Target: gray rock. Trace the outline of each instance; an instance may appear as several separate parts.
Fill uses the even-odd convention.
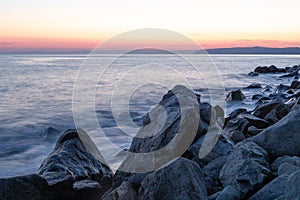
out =
[[[27,199],[36,200],[43,199],[47,200],[50,199],[54,199],[54,193],[53,193],[48,185],[46,180],[38,175],[34,174],[23,176],[8,178],[4,178],[0,179],[0,199]]]
[[[243,114],[238,115],[238,118],[246,119],[249,123],[248,122],[248,126],[254,126],[258,128],[265,128],[271,125],[270,124],[270,123],[265,120],[259,118],[253,115],[249,114],[241,113]]]
[[[284,199],[287,200],[299,200],[300,198],[300,171],[296,171],[296,172],[289,176],[289,177],[286,188],[286,194],[284,195]]]
[[[300,170],[300,158],[296,156],[284,156],[278,158],[272,163],[271,167],[274,173],[278,175],[279,176],[285,174],[289,175],[293,173],[298,170]]]
[[[207,199],[207,193],[203,175],[201,170],[197,164],[192,161],[182,158],[180,158],[175,161],[169,165],[150,174],[144,179],[139,190],[139,199],[143,200],[144,199],[154,200],[159,199],[163,200],[176,199],[188,200],[201,199]]]
[[[257,89],[262,88],[261,84],[257,83],[252,83],[254,84],[251,84],[244,88],[247,89]]]
[[[276,178],[262,188],[255,194],[251,197],[250,196],[249,200],[273,200],[279,197],[284,194],[285,194],[287,181],[288,181],[288,175],[284,175]]]
[[[243,118],[236,118],[229,120],[227,124],[224,129],[223,128],[222,134],[230,138],[235,143],[239,142],[245,139],[244,133],[242,132],[246,132],[249,122],[249,121]]]
[[[80,181],[76,181],[73,185],[74,192],[73,195],[72,199],[79,199],[77,200],[86,199],[91,199],[91,200],[95,199],[99,199],[103,191],[102,192],[101,187],[99,183],[95,181],[91,180],[82,180]]]
[[[288,115],[275,124],[269,127],[257,135],[250,139],[262,147],[273,157],[277,157],[286,155],[295,156],[300,155],[300,122],[299,124],[300,118],[300,106],[295,107]]]
[[[230,91],[227,95],[226,100],[227,102],[236,101],[241,101],[245,99],[245,97],[241,90],[233,90],[235,91]]]
[[[133,188],[128,182],[124,181],[120,186],[113,190],[103,195],[104,196],[100,199],[103,200],[136,200],[138,199],[136,191]]]
[[[268,178],[271,174],[269,169],[268,156],[267,152],[255,143],[246,141],[244,142],[238,143],[228,157],[226,162],[220,172],[220,179],[223,185],[227,186],[231,185],[236,187],[240,191],[241,197],[245,197],[249,192],[252,192],[263,186],[264,183]]]
[[[74,130],[70,129],[65,132],[58,140],[53,152],[45,159],[39,169],[38,174],[45,178],[56,194],[58,198],[68,198],[72,195],[73,185],[74,182],[84,179],[88,179],[98,181],[101,187],[102,193],[109,189],[111,182],[112,172],[108,166],[106,165],[98,150],[87,134],[82,129]]]
[[[263,129],[256,128],[255,126],[252,126],[248,127],[248,129],[247,134],[251,136],[253,136],[259,134]]]
[[[218,196],[216,200],[239,200],[240,198],[240,194],[238,189],[233,186],[226,186],[221,192]]]

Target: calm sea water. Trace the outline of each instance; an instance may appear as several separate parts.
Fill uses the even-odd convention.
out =
[[[75,127],[72,112],[72,96],[74,84],[79,69],[86,59],[86,55],[0,55],[0,157],[0,177],[7,177],[36,172],[42,161],[52,150],[58,135],[46,135],[45,130],[50,126],[62,132],[66,129]],[[130,55],[125,58],[116,60],[111,67],[107,69],[98,83],[95,94],[96,103],[95,107],[97,115],[102,127],[121,148],[126,148],[130,145],[131,137],[123,137],[112,118],[109,107],[110,103],[109,98],[115,85],[126,75],[130,78],[130,85],[137,83],[138,79],[146,79],[150,77],[155,77],[155,73],[160,73],[160,70],[146,70],[145,77],[139,77],[138,73],[131,77],[131,69],[134,69],[135,73],[144,68],[148,69],[155,63],[159,64],[161,70],[165,66],[169,66],[169,82],[174,79],[176,73],[182,75],[191,82],[192,87],[201,93],[203,101],[209,101],[209,95],[206,90],[209,84],[213,87],[219,72],[226,91],[236,88],[241,88],[249,84],[258,82],[264,85],[275,85],[279,82],[291,82],[287,79],[280,80],[277,75],[261,75],[257,77],[247,77],[247,73],[259,65],[269,65],[273,64],[279,67],[291,66],[300,64],[300,56],[294,55],[269,55],[265,56],[245,55],[217,55],[211,56],[211,61],[204,59],[197,55],[185,55],[189,60],[202,66],[200,70],[202,77],[195,75],[194,71],[185,66],[184,62],[173,55]],[[142,116],[161,99],[162,95],[167,92],[167,88],[154,84],[147,84],[138,88],[130,95],[129,104],[132,119],[138,124]],[[259,90],[252,90],[244,92],[248,100],[238,104],[227,104],[226,114],[237,106],[251,109],[254,103],[250,100],[251,96]],[[105,65],[113,59],[116,55],[99,55],[94,58],[99,66]],[[211,67],[212,63],[217,67],[218,71]],[[221,93],[225,99],[226,92]],[[144,66],[140,68],[133,68],[137,66]],[[85,81],[89,82],[89,75]]]

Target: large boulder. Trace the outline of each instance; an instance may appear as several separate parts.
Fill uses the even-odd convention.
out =
[[[136,191],[134,189],[131,184],[125,181],[120,185],[120,186],[113,190],[103,195],[102,200],[136,200],[138,199]]]
[[[275,157],[283,156],[285,155],[296,156],[300,155],[300,107],[298,104],[290,113],[278,122],[264,130],[260,133],[252,138],[250,139],[262,147],[268,152],[270,156]]]
[[[287,181],[289,176],[288,175],[284,175],[276,178],[266,185],[256,193],[256,194],[249,198],[249,200],[273,200],[279,197],[284,194],[285,194]]]
[[[291,174],[298,170],[300,170],[300,158],[296,156],[282,156],[284,157],[279,157],[272,163],[271,167],[274,173],[279,175],[280,176],[284,174],[290,175]]]
[[[188,160],[184,158],[179,158],[168,166],[158,170],[148,175],[143,181],[139,190],[139,199],[143,200],[144,199],[152,200],[161,199],[161,200],[178,199],[192,200],[197,199],[202,200],[207,199],[207,193],[203,175],[201,170],[197,164],[192,161]]]
[[[269,171],[268,155],[266,151],[256,144],[252,142],[242,142],[237,144],[233,150],[229,155],[226,162],[220,172],[220,180],[224,186],[234,186],[240,191],[241,197],[245,197],[251,193],[262,187],[264,183],[268,178],[271,174],[270,169]]]
[[[34,174],[29,175],[10,178],[4,178],[0,179],[0,199],[25,199],[38,200],[42,199],[47,200],[54,199],[54,193],[53,193],[48,185],[46,180],[38,175]]]
[[[286,191],[285,195],[283,195],[281,199],[288,200],[299,200],[300,194],[300,170],[297,171],[291,175],[289,177],[286,187]]]
[[[103,159],[95,145],[84,131],[80,129],[76,130],[70,129],[63,133],[59,139],[53,151],[43,162],[39,169],[38,174],[44,178],[55,192],[56,198],[76,198],[74,197],[76,186],[74,189],[73,186],[74,182],[85,179],[97,181],[100,185],[99,194],[101,194],[108,190],[111,184],[112,170],[105,164]],[[81,184],[81,189],[83,189],[83,184]],[[88,187],[91,185],[84,184]]]
[[[245,99],[245,97],[241,90],[233,90],[235,91],[231,91],[227,94],[226,99],[227,102],[236,101],[241,101]]]
[[[239,200],[240,198],[240,193],[238,189],[236,187],[232,186],[226,186],[220,193],[216,199],[217,200]]]

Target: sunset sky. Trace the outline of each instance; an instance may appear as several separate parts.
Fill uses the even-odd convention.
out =
[[[300,1],[296,0],[277,1],[273,0],[253,0],[249,1],[235,0],[189,0],[185,1],[179,0],[153,0],[149,1],[135,0],[89,0],[85,1],[79,0],[67,0],[63,1],[53,0],[30,0],[22,1],[12,0],[6,1],[0,0],[0,22],[1,26],[0,37],[0,52],[6,52],[40,50],[67,51],[72,50],[91,49],[101,42],[108,39],[117,34],[135,29],[146,28],[160,28],[173,30],[189,37],[200,44],[205,48],[251,46],[283,47],[300,46],[300,17],[299,13]],[[181,44],[177,44],[176,48],[180,49]]]

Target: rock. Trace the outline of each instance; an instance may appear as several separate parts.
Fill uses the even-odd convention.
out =
[[[274,101],[267,103],[260,106],[255,109],[253,115],[257,117],[265,120],[271,123],[275,123],[279,120],[281,119],[288,114],[290,110],[288,106],[286,105],[281,101]]]
[[[265,128],[271,125],[270,124],[270,123],[265,120],[259,118],[253,115],[249,114],[243,114],[245,113],[238,115],[238,118],[245,119],[248,121],[248,126],[254,126],[258,128]]]
[[[255,68],[254,71],[254,72],[259,73],[270,73],[270,71],[268,67],[266,66],[263,67],[259,66]]]
[[[4,178],[0,179],[0,199],[26,199],[37,200],[41,199],[48,200],[53,199],[54,195],[47,183],[47,181],[43,178],[38,175],[34,174],[30,174],[30,175],[8,178]]]
[[[136,191],[134,189],[128,182],[124,181],[119,187],[110,192],[105,194],[101,199],[102,200],[136,200],[138,199]]]
[[[284,194],[285,194],[287,181],[288,181],[288,177],[287,175],[283,175],[276,178],[266,185],[261,189],[254,195],[247,200],[273,200],[279,197]]]
[[[248,129],[247,134],[251,136],[253,136],[258,134],[264,129],[260,129],[254,126],[252,126],[248,127]]]
[[[208,194],[212,194],[220,190],[218,189],[223,187],[219,179],[219,177],[220,171],[227,160],[227,156],[222,156],[218,158],[217,158],[202,168],[203,173],[205,177],[206,186],[207,188]]]
[[[283,90],[283,92],[288,90],[289,88],[290,90],[290,86],[282,84],[281,84],[277,86],[276,85],[275,92],[282,92]]]
[[[247,89],[257,89],[262,88],[261,84],[257,83],[252,83],[254,84],[251,84],[244,88]]]
[[[299,88],[300,84],[300,82],[298,81],[292,81],[290,88],[295,89]]]
[[[249,71],[248,76],[253,77],[255,77],[259,75],[258,73],[254,72],[250,72]]]
[[[241,118],[236,118],[229,120],[229,121],[225,127],[222,132],[222,134],[227,136],[227,137],[231,138],[232,141],[236,143],[241,141],[245,139],[245,137],[243,133],[244,132],[247,130],[247,127],[249,123],[248,120]]]
[[[91,200],[95,199],[99,199],[103,191],[101,191],[101,187],[98,182],[90,180],[83,180],[79,181],[76,181],[73,185],[74,193],[74,197],[71,199],[79,199],[77,200],[86,199],[91,199]]]
[[[188,148],[188,152],[192,155],[193,160],[200,164],[200,166],[205,165],[206,165],[217,158],[223,156],[227,155],[230,153],[232,149],[232,145],[226,141],[226,139],[221,135],[217,138],[217,142],[216,143],[213,147],[211,151],[206,155],[204,157],[200,157],[199,154],[200,148],[202,148],[202,145],[210,145],[206,143],[204,144],[202,143],[205,141],[205,137],[209,137],[206,135],[197,140],[193,145]]]
[[[236,101],[243,101],[241,100],[245,99],[245,97],[241,90],[233,90],[235,91],[230,91],[227,95],[226,100],[227,102]]]
[[[240,198],[240,194],[238,189],[233,186],[226,186],[219,195],[218,194],[217,200],[239,200]]]
[[[284,174],[290,175],[294,172],[298,170],[300,170],[300,158],[296,156],[282,156],[284,157],[279,157],[272,163],[271,167],[274,173],[280,176]]]
[[[261,94],[254,94],[251,99],[253,100],[257,100],[262,98],[265,97]]]
[[[236,145],[233,150],[229,155],[226,162],[220,172],[220,180],[224,186],[235,186],[240,192],[241,198],[245,197],[249,194],[262,187],[265,181],[270,177],[271,173],[269,169],[268,156],[267,152],[255,143],[251,142],[241,142]]]
[[[143,200],[144,199],[159,199],[163,200],[174,199],[184,199],[188,200],[201,199],[207,199],[207,193],[203,175],[201,170],[197,164],[192,161],[188,160],[184,158],[180,158],[175,161],[169,165],[150,174],[144,179],[139,190],[139,199]]]
[[[287,200],[299,200],[300,194],[300,171],[296,171],[296,172],[289,176],[289,177],[286,188],[286,192],[284,196],[284,199]]]
[[[265,149],[269,154],[271,156],[275,158],[281,156],[288,155],[292,156],[296,156],[300,155],[300,122],[299,124],[300,118],[300,107],[298,104],[291,112],[282,119],[275,124],[262,131],[261,133],[253,137],[252,140],[253,141]]]
[[[239,114],[244,113],[248,112],[247,111],[247,110],[243,108],[238,108],[240,109],[236,109],[229,114],[229,116],[225,119],[224,128],[226,126],[229,120],[236,118]]]
[[[56,198],[73,198],[73,182],[84,179],[88,179],[98,181],[101,187],[101,193],[103,193],[110,188],[111,182],[112,172],[108,166],[106,165],[98,150],[87,134],[83,130],[79,129],[77,130],[69,129],[60,136],[53,151],[43,162],[39,169],[38,174],[47,180],[48,183],[55,192]]]
[[[277,68],[276,66],[272,65],[268,67],[266,66],[262,66],[264,67],[259,66],[255,68],[254,72],[259,73],[285,73],[286,71],[286,69],[284,68]]]

